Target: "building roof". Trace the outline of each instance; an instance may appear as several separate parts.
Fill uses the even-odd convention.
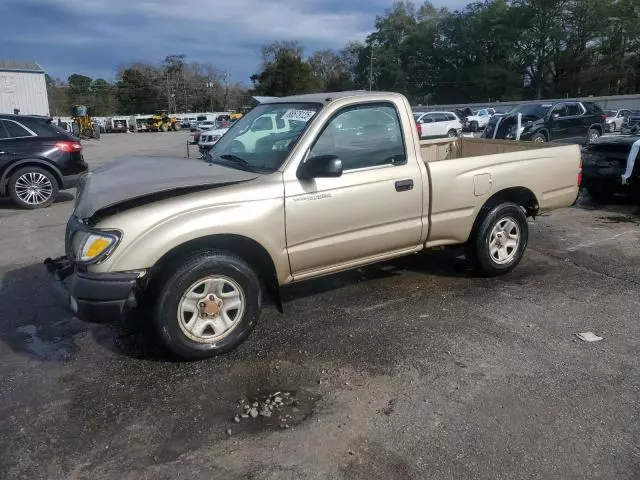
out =
[[[40,65],[33,61],[7,60],[0,60],[0,71],[16,71],[31,72],[44,73],[44,69]]]
[[[379,96],[387,99],[391,96],[398,95],[393,93],[387,92],[369,91],[360,90],[356,91],[332,92],[307,94],[285,97],[274,98],[263,103],[299,102],[320,103],[326,105],[332,102],[346,97],[369,96],[375,97]]]

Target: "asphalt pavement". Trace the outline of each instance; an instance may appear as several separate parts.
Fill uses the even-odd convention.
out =
[[[267,306],[250,339],[229,355],[201,362],[177,362],[158,345],[144,312],[122,325],[83,323],[55,304],[41,260],[62,254],[64,225],[73,207],[73,194],[65,192],[50,209],[22,212],[6,202],[0,204],[0,476],[5,479],[425,479],[640,479],[640,218],[638,207],[621,198],[615,205],[598,206],[583,198],[578,205],[531,221],[530,246],[521,265],[510,275],[493,279],[476,278],[456,250],[438,250],[290,287],[284,291],[284,315]],[[187,132],[105,135],[100,142],[87,142],[84,155],[93,166],[123,154],[186,155]],[[262,405],[278,396],[284,399],[271,416],[243,417],[245,403]],[[604,339],[594,343],[580,342],[574,334],[591,330]]]

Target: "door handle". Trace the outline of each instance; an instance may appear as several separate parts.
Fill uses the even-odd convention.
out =
[[[412,179],[408,179],[406,180],[396,181],[395,183],[395,187],[396,191],[400,192],[412,190],[414,185],[413,181]]]

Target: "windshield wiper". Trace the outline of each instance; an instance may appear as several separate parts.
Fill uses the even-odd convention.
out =
[[[231,161],[238,164],[247,169],[250,170],[252,169],[252,166],[244,159],[233,154],[224,154],[219,156],[221,158],[225,160]]]

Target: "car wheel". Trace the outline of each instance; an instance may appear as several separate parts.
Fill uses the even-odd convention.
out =
[[[41,168],[35,167],[27,167],[20,169],[11,176],[9,181],[8,188],[10,196],[13,201],[18,207],[26,209],[36,209],[50,206],[56,199],[59,188],[58,182],[52,173]]]
[[[173,128],[175,131],[179,131],[183,128],[182,127],[180,124],[176,123],[177,124],[174,124]]]
[[[163,132],[167,132],[169,129],[168,125],[163,123],[162,125],[161,123],[160,130]]]
[[[546,142],[546,137],[541,133],[536,133],[531,137],[531,141],[533,142],[542,143]]]
[[[506,274],[514,269],[522,259],[528,242],[528,225],[525,213],[521,207],[513,203],[508,202],[499,205],[481,214],[477,221],[466,248],[467,257],[481,275],[489,277]]]
[[[257,323],[261,308],[261,288],[258,278],[250,266],[242,259],[228,252],[211,250],[197,252],[179,264],[166,280],[160,282],[162,286],[157,300],[154,318],[161,339],[170,350],[182,358],[190,360],[207,358],[231,351],[243,342],[249,335]]]
[[[588,139],[589,141],[593,141],[600,137],[601,135],[600,131],[592,128],[593,129],[589,129],[588,135]]]
[[[477,132],[479,128],[479,126],[478,122],[474,121],[473,120],[470,124],[470,128],[471,132]]]
[[[449,138],[453,138],[457,137],[457,133],[456,130],[452,129],[448,131],[447,135]]]

